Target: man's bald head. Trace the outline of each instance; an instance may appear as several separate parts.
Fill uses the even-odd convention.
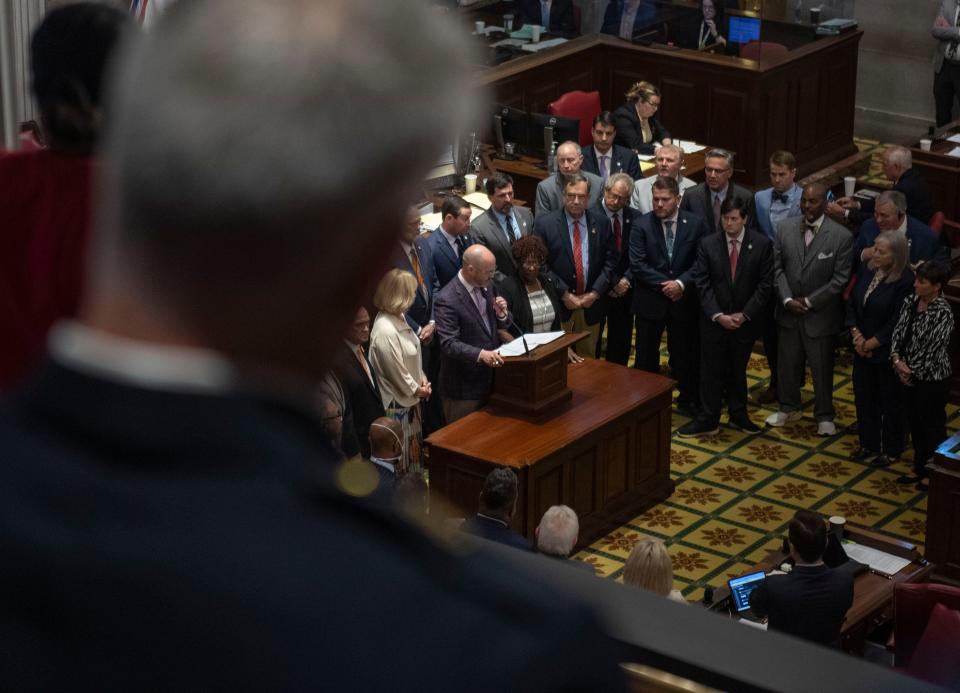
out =
[[[488,286],[492,280],[496,270],[496,262],[495,257],[489,249],[479,243],[470,246],[464,251],[462,261],[462,270],[464,278],[473,286],[482,288]]]
[[[395,419],[387,417],[379,417],[372,422],[369,429],[369,441],[372,456],[383,459],[392,459],[402,456],[402,440],[403,432],[401,424]]]

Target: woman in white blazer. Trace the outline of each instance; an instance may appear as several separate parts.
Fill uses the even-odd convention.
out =
[[[404,457],[409,464],[419,467],[421,426],[419,403],[432,394],[432,387],[423,372],[419,338],[405,320],[404,313],[413,304],[417,289],[417,280],[410,272],[394,269],[387,273],[376,290],[373,301],[378,311],[370,336],[370,360],[379,385],[386,414],[398,420],[404,428]]]

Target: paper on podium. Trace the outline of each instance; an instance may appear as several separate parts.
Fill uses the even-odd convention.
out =
[[[953,157],[960,157],[960,147],[954,147],[951,151],[947,152],[947,155]]]
[[[510,342],[499,347],[496,352],[502,356],[521,356],[526,354],[528,350],[531,351],[538,346],[549,343],[563,336],[565,331],[555,331],[557,332],[533,333],[527,333],[521,338],[517,338]]]
[[[958,133],[946,138],[946,142],[947,141],[960,144],[960,133]]]
[[[873,570],[886,575],[892,576],[911,563],[910,559],[903,558],[856,543],[844,543],[843,547],[848,557],[868,565]]]
[[[687,154],[697,153],[707,148],[703,145],[699,145],[693,141],[675,140],[674,143],[676,146],[680,147],[683,152]]]

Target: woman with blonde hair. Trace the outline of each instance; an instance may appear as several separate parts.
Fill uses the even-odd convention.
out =
[[[671,134],[660,124],[655,115],[660,106],[661,98],[659,89],[650,82],[641,81],[632,85],[625,95],[627,103],[618,108],[613,114],[616,125],[616,134],[615,143],[631,149],[639,154],[652,155],[661,144],[672,144]]]
[[[381,281],[373,297],[374,304],[379,311],[373,324],[370,337],[370,358],[380,389],[386,415],[395,418],[401,423],[404,433],[404,458],[412,466],[419,467],[421,424],[419,403],[432,395],[432,387],[423,372],[420,341],[405,319],[404,314],[414,302],[417,289],[417,279],[410,272],[394,269],[387,273]]]
[[[638,542],[631,551],[624,568],[623,577],[624,584],[654,592],[675,601],[686,603],[680,592],[672,588],[673,580],[672,561],[664,543],[657,538],[647,537]]]

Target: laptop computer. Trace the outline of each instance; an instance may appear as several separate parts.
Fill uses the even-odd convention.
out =
[[[765,580],[765,574],[762,570],[728,580],[728,585],[731,595],[731,610],[734,615],[746,620],[757,622],[761,620],[750,608],[750,594]]]

